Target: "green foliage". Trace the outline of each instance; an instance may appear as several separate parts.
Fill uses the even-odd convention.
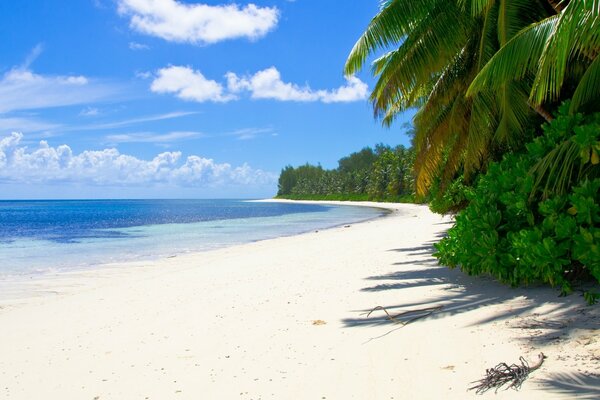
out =
[[[288,165],[281,171],[278,183],[278,195],[290,194],[297,182],[297,174],[292,166]]]
[[[457,212],[466,206],[468,202],[468,198],[472,195],[473,189],[471,186],[466,184],[462,175],[461,175],[450,183],[447,187],[442,188],[441,185],[440,180],[436,180],[430,189],[429,200],[429,207],[431,211],[441,214],[453,213]]]
[[[467,97],[466,93],[473,81],[495,54],[523,29],[555,14],[551,7],[537,0],[496,1],[488,0],[388,0],[381,2],[381,10],[374,17],[349,54],[345,67],[346,74],[353,74],[362,69],[370,54],[384,53],[372,63],[371,70],[377,81],[370,96],[376,116],[381,118],[384,125],[390,125],[401,112],[412,109],[417,111],[413,120],[415,129],[414,142],[417,155],[415,165],[417,194],[424,196],[436,181],[441,181],[445,187],[460,170],[468,176],[484,170],[499,148],[509,150],[519,147],[531,125],[538,125],[534,110],[528,103],[532,80],[529,75],[516,80],[507,79],[492,90],[484,87]],[[535,46],[525,41],[520,48],[528,49]],[[440,175],[435,175],[441,170],[445,171]]]
[[[407,193],[411,193],[414,183],[414,179],[412,173],[412,165],[414,161],[414,154],[411,150],[406,150],[403,146],[399,146],[394,149],[386,148],[378,149],[378,155],[371,167],[368,180],[367,191],[371,199],[378,199],[393,198]]]
[[[469,89],[469,95],[484,89],[499,89],[508,82],[532,75],[529,97],[532,102],[537,105],[559,99],[565,90],[571,90],[569,86],[575,87],[570,111],[577,111],[584,105],[597,101],[600,91],[600,63],[599,59],[600,39],[598,32],[598,23],[600,19],[600,8],[597,1],[579,0],[573,0],[562,3],[556,15],[540,15],[535,18],[536,22],[519,31],[506,43],[501,47],[474,79]],[[511,3],[533,4],[537,2],[528,0],[519,0]]]
[[[506,155],[501,162],[491,164],[486,174],[481,176],[473,191],[468,193],[469,205],[456,216],[456,225],[448,231],[448,236],[436,245],[439,262],[452,267],[458,267],[470,274],[489,274],[510,285],[518,285],[539,282],[561,287],[564,294],[570,292],[572,282],[584,278],[592,278],[600,282],[600,178],[598,174],[598,164],[592,164],[591,154],[580,150],[593,148],[600,139],[600,114],[587,116],[579,115],[567,115],[569,104],[565,103],[561,112],[553,122],[544,126],[544,134],[526,146],[526,152]],[[569,175],[562,191],[550,190],[551,185],[539,185],[540,178],[554,173],[539,169],[539,160],[565,146],[565,143],[575,143],[577,158],[572,160],[573,170],[586,172]]]
[[[584,293],[584,298],[588,305],[593,305],[597,303],[600,298],[600,293],[597,292],[587,291],[585,292]]]
[[[414,151],[400,146],[393,148],[383,145],[377,145],[375,149],[365,148],[339,160],[337,169],[331,170],[326,170],[319,166],[313,166],[308,164],[295,168],[288,166],[282,170],[279,180],[279,189],[277,197],[282,198],[310,200],[361,200],[394,201],[404,202],[413,200],[414,186],[414,179],[412,166],[414,162]]]
[[[276,196],[276,198],[295,200],[314,200],[337,201],[367,201],[374,200],[367,195],[369,194],[364,193],[360,194],[329,194],[321,195],[317,194],[313,195],[307,194],[293,194],[282,196]],[[415,199],[413,195],[401,195],[403,196],[389,197],[378,200],[382,202],[405,203],[415,203]]]
[[[338,170],[343,173],[354,173],[362,171],[369,170],[371,166],[375,161],[377,157],[376,153],[370,147],[366,147],[358,152],[354,152],[348,156],[341,158],[338,162]]]

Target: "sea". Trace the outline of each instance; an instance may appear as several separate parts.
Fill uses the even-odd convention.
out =
[[[262,202],[242,200],[23,200],[19,201],[0,201],[0,280],[51,273],[87,269],[117,262],[149,260],[214,249],[261,240],[293,235],[367,220],[383,215],[384,210],[366,207],[292,203]]]

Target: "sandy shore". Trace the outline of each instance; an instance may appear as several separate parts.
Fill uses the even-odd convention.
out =
[[[430,399],[477,397],[466,388],[489,368],[502,361],[517,362],[521,355],[533,362],[541,351],[548,355],[544,365],[525,382],[521,390],[486,394],[489,398],[543,399],[600,397],[600,307],[587,307],[579,294],[560,299],[555,291],[546,288],[510,289],[486,279],[474,278],[436,265],[431,246],[449,226],[450,220],[433,214],[424,206],[381,204],[394,211],[388,216],[364,223],[141,264],[120,265],[89,272],[68,275],[35,285],[36,297],[0,303],[0,398],[17,399]],[[441,311],[403,326],[390,323],[380,311],[367,318],[365,312],[382,305],[393,313],[442,305]]]

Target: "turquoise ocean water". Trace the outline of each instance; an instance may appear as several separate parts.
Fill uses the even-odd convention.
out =
[[[383,210],[364,207],[315,205],[310,204],[256,202],[237,200],[67,200],[63,201],[0,201],[0,280],[48,273],[91,268],[115,262],[146,260],[218,248],[260,240],[297,234],[370,219],[384,214]]]

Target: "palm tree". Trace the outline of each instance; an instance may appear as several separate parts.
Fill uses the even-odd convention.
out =
[[[570,104],[570,112],[574,113],[580,110],[598,110],[598,101],[600,94],[600,0],[572,0],[553,3],[557,13],[531,25],[520,31],[499,50],[482,69],[470,85],[467,95],[475,96],[479,93],[497,89],[509,83],[532,76],[529,94],[529,104],[549,120],[553,119],[547,108],[553,108],[557,103],[566,98],[572,98]],[[544,186],[544,197],[553,193],[565,194],[574,183],[587,177],[599,175],[596,149],[588,150],[572,140],[569,138],[537,163],[531,171],[536,178],[535,189],[540,186]],[[575,173],[580,158],[582,163],[589,165]]]
[[[572,0],[556,2],[557,13],[530,25],[519,32],[498,51],[481,71],[471,85],[468,94],[473,95],[484,89],[495,89],[511,81],[518,80],[528,75],[534,75],[529,98],[534,107],[542,107],[547,104],[572,96],[571,113],[600,98],[600,15],[600,0]]]
[[[559,8],[566,2],[541,0],[389,0],[382,3],[381,9],[352,49],[345,66],[345,74],[352,74],[361,69],[369,55],[381,50],[388,52],[373,62],[372,70],[378,79],[371,96],[376,117],[382,118],[384,125],[390,125],[399,113],[408,109],[417,109],[414,119],[416,156],[415,166],[417,193],[423,195],[438,176],[447,182],[462,168],[467,175],[485,168],[487,162],[505,151],[521,146],[525,132],[538,121],[536,114],[548,118],[548,114],[539,104],[530,101],[530,91],[538,80],[532,71],[528,70],[512,79],[497,80],[494,72],[477,88],[472,81],[481,76],[498,51],[513,42],[523,29],[567,10]]]

